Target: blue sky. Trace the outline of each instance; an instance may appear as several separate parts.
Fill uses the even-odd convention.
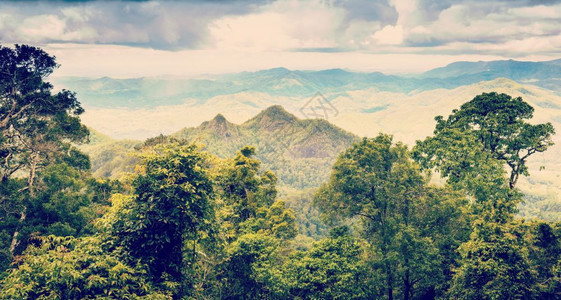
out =
[[[22,43],[37,45],[56,55],[62,66],[57,75],[133,77],[167,75],[189,75],[246,71],[282,66],[294,69],[308,69],[343,68],[362,71],[381,71],[389,73],[418,72],[459,60],[487,60],[498,59],[547,60],[561,57],[561,1],[507,0],[468,1],[450,0],[399,0],[377,1],[365,0],[297,1],[289,0],[267,1],[215,1],[0,1],[0,40],[3,45]]]

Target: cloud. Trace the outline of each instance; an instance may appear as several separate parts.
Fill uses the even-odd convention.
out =
[[[130,1],[0,1],[0,41],[5,44],[14,43],[29,43],[40,46],[64,43],[92,45],[116,45],[170,51],[192,50],[247,53],[270,52],[318,52],[443,54],[464,53],[499,55],[506,57],[527,57],[529,51],[537,55],[560,55],[561,17],[561,1],[515,0],[327,0],[205,1]]]
[[[345,17],[345,11],[318,1],[310,1],[305,3],[293,1],[280,1],[266,6],[250,14],[241,16],[227,16],[214,21],[210,26],[210,33],[215,42],[214,46],[221,49],[245,49],[257,51],[268,50],[285,50],[305,48],[332,48],[337,46],[337,36]]]
[[[375,33],[373,37],[377,44],[384,45],[400,45],[403,41],[404,31],[401,25],[394,26],[388,25],[383,28]]]
[[[464,4],[454,4],[441,11],[437,19],[425,24],[419,24],[410,30],[406,40],[409,44],[414,45],[430,41],[435,45],[472,44],[474,48],[481,49],[480,44],[493,44],[496,49],[504,49],[507,53],[516,54],[524,53],[521,48],[513,48],[509,49],[504,46],[520,43],[529,43],[536,40],[547,39],[555,40],[561,33],[561,26],[559,26],[559,19],[555,17],[561,15],[561,5],[522,7],[511,7],[505,6],[497,7],[496,3],[480,3],[468,5]],[[550,51],[550,47],[541,49],[531,46],[536,51]]]
[[[233,3],[226,1],[81,1],[56,1],[52,2],[36,1],[12,2],[0,2],[0,10],[4,16],[0,22],[0,37],[3,43],[23,43],[46,44],[57,42],[69,42],[93,44],[135,45],[137,46],[171,50],[176,49],[197,48],[205,44],[208,37],[208,24],[213,20],[223,16],[244,14],[267,2],[240,1]]]
[[[343,9],[347,12],[348,22],[357,21],[377,21],[383,24],[394,24],[397,20],[398,14],[394,6],[387,1],[359,0],[337,0],[332,4],[336,7],[339,7]]]

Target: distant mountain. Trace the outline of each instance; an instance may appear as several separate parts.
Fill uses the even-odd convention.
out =
[[[458,62],[452,63],[444,67],[435,69],[424,73],[418,78],[423,79],[442,79],[448,82],[455,82],[459,85],[463,85],[500,78],[501,77],[508,78],[521,83],[527,83],[556,91],[561,93],[561,59],[541,62],[506,60],[497,61],[463,62]]]
[[[126,117],[126,110],[102,110],[100,124],[134,128],[148,125],[154,127],[175,117],[177,123],[188,124],[195,119],[200,125],[183,129],[171,134],[174,138],[187,139],[204,145],[208,151],[222,157],[230,157],[245,144],[257,147],[257,157],[263,161],[263,167],[277,173],[283,191],[296,191],[316,187],[327,180],[335,156],[359,138],[354,135],[374,137],[380,132],[393,134],[396,140],[411,145],[417,140],[432,134],[435,125],[434,116],[445,115],[480,93],[493,91],[521,97],[535,108],[533,123],[551,122],[557,130],[561,130],[561,96],[549,90],[501,78],[452,89],[438,89],[408,95],[397,93],[368,90],[352,91],[332,98],[331,103],[340,113],[328,121],[301,119],[295,116],[307,98],[295,98],[271,97],[265,101],[262,93],[243,93],[213,98],[207,104],[184,108],[177,106],[170,107],[168,112],[163,108],[158,108],[156,116],[143,110]],[[561,155],[561,135],[555,135],[554,140],[556,145],[544,153],[535,154],[529,161],[531,177],[521,179],[520,188],[527,196],[527,202],[520,208],[521,214],[527,217],[537,216],[544,219],[561,221]],[[91,155],[95,174],[99,176],[117,176],[124,171],[131,171],[136,159],[133,155],[141,142],[132,140],[114,140],[96,133],[92,138],[93,143],[82,148]],[[283,103],[283,107],[275,105],[261,111],[258,109],[268,103]],[[155,142],[167,140],[165,136],[153,138]],[[116,114],[114,118],[107,118],[110,113]]]
[[[557,60],[547,61],[542,62],[520,61],[510,60],[490,61],[468,62],[455,62],[443,67],[434,69],[427,72],[423,73],[421,77],[426,78],[455,78],[468,75],[485,74],[491,78],[504,77],[515,80],[532,78],[537,79],[544,79],[560,76],[561,59]]]
[[[522,83],[529,83],[561,93],[561,60],[540,62],[507,61],[471,62],[458,62],[414,76],[400,76],[388,75],[377,72],[371,73],[352,72],[339,69],[334,69],[319,71],[301,71],[282,68],[223,75],[210,75],[205,78],[154,77],[148,78],[116,79],[106,77],[100,78],[83,78],[69,77],[55,79],[55,87],[68,89],[77,92],[80,100],[86,107],[125,108],[150,108],[181,104],[187,101],[194,105],[203,104],[213,97],[237,94],[246,92],[263,93],[272,97],[308,97],[319,91],[333,98],[351,91],[369,89],[400,93],[414,93],[441,88],[449,89],[503,77]]]
[[[395,134],[395,139],[412,145],[414,141],[431,134],[434,127],[434,115],[445,115],[482,92],[496,91],[522,97],[536,109],[534,122],[552,122],[559,132],[561,125],[561,60],[542,62],[525,62],[509,60],[485,62],[458,62],[414,76],[393,76],[380,73],[359,73],[338,69],[318,71],[296,71],[282,68],[193,79],[163,77],[159,78],[116,79],[108,78],[59,78],[55,84],[57,88],[65,88],[75,91],[87,110],[82,119],[87,125],[107,133],[112,137],[144,139],[162,134],[185,138],[204,144],[209,151],[221,157],[232,156],[242,145],[254,145],[265,167],[276,172],[283,187],[299,190],[320,185],[328,177],[330,165],[337,154],[357,138],[351,132],[360,136],[374,136],[381,132]],[[552,220],[561,220],[561,183],[561,160],[559,155],[561,140],[559,135],[554,138],[557,145],[544,154],[537,154],[530,163],[532,177],[521,181],[520,186],[530,200],[520,212],[528,216],[540,216]],[[85,147],[91,155],[96,176],[117,176],[121,171],[130,169],[136,159],[127,153],[134,153],[138,140],[107,141]],[[298,119],[295,115],[306,118],[301,109],[317,92],[321,92],[324,97],[338,112],[327,121]],[[181,127],[191,127],[177,132]]]
[[[341,129],[325,120],[315,119],[300,119],[288,112],[281,105],[273,105],[239,125],[230,122],[220,113],[210,120],[202,122],[199,126],[186,128],[167,136],[161,135],[150,138],[143,142],[132,140],[115,140],[91,129],[90,143],[79,148],[90,155],[94,176],[118,178],[126,172],[132,172],[138,160],[137,154],[147,147],[169,142],[172,138],[196,143],[203,146],[203,149],[222,158],[233,157],[242,146],[249,145],[256,147],[256,157],[262,161],[262,170],[272,170],[279,179],[278,184],[280,195],[295,212],[299,221],[299,232],[309,236],[317,236],[325,233],[326,228],[320,220],[318,210],[310,204],[315,189],[328,180],[332,166],[337,156],[354,142],[360,140],[357,136]]]
[[[283,68],[278,68],[255,72],[244,72],[236,74],[211,76],[207,79],[181,79],[169,77],[123,79],[104,78],[89,78],[67,77],[56,79],[54,83],[57,88],[63,88],[77,92],[80,101],[87,107],[96,107],[153,108],[164,105],[177,105],[189,100],[195,104],[205,103],[208,99],[218,96],[236,94],[244,92],[254,92],[263,93],[273,96],[304,96],[312,95],[318,91],[326,92],[341,92],[376,87],[386,90],[397,91],[406,91],[417,88],[416,84],[404,84],[399,77],[377,73],[354,73],[338,69],[319,71],[293,71]],[[416,79],[407,79],[407,81],[419,81]]]

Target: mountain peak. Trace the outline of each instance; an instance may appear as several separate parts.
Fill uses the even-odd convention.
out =
[[[291,115],[290,114],[285,110],[283,106],[279,105],[273,105],[262,111],[265,113],[285,114]]]
[[[282,106],[278,105],[274,105],[269,107],[261,112],[253,118],[247,121],[243,124],[244,126],[253,127],[257,126],[258,127],[267,129],[269,132],[274,130],[299,121],[294,115],[286,111]]]
[[[291,73],[292,71],[286,68],[282,67],[279,67],[275,68],[258,71],[255,74],[263,76],[272,76],[276,77],[281,76],[285,76]]]
[[[340,68],[335,68],[331,69],[327,69],[314,72],[317,74],[325,75],[329,75],[333,76],[350,74],[350,72]]]
[[[220,124],[226,123],[228,122],[224,116],[222,114],[218,113],[211,121],[212,122]]]
[[[237,125],[229,122],[223,115],[219,113],[212,120],[203,122],[199,127],[200,130],[213,132],[221,136],[228,138],[237,135]]]
[[[285,110],[281,105],[274,105],[269,107],[256,116],[257,117],[261,116],[259,115],[265,116],[273,120],[275,120],[296,121],[297,119],[294,115]]]
[[[284,67],[275,67],[277,68],[272,68],[267,71],[270,71],[285,72],[290,71],[290,70]]]

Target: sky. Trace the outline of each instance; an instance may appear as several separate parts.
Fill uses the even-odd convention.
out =
[[[251,71],[277,67],[306,70],[341,68],[357,71],[379,71],[387,73],[416,73],[462,60],[470,61],[504,59],[529,60],[547,60],[561,58],[561,0],[386,0],[320,0],[298,1],[290,0],[236,1],[232,0],[152,1],[0,1],[0,41],[5,47],[16,43],[36,45],[56,56],[61,66],[54,76],[132,77],[174,75],[180,76]]]

